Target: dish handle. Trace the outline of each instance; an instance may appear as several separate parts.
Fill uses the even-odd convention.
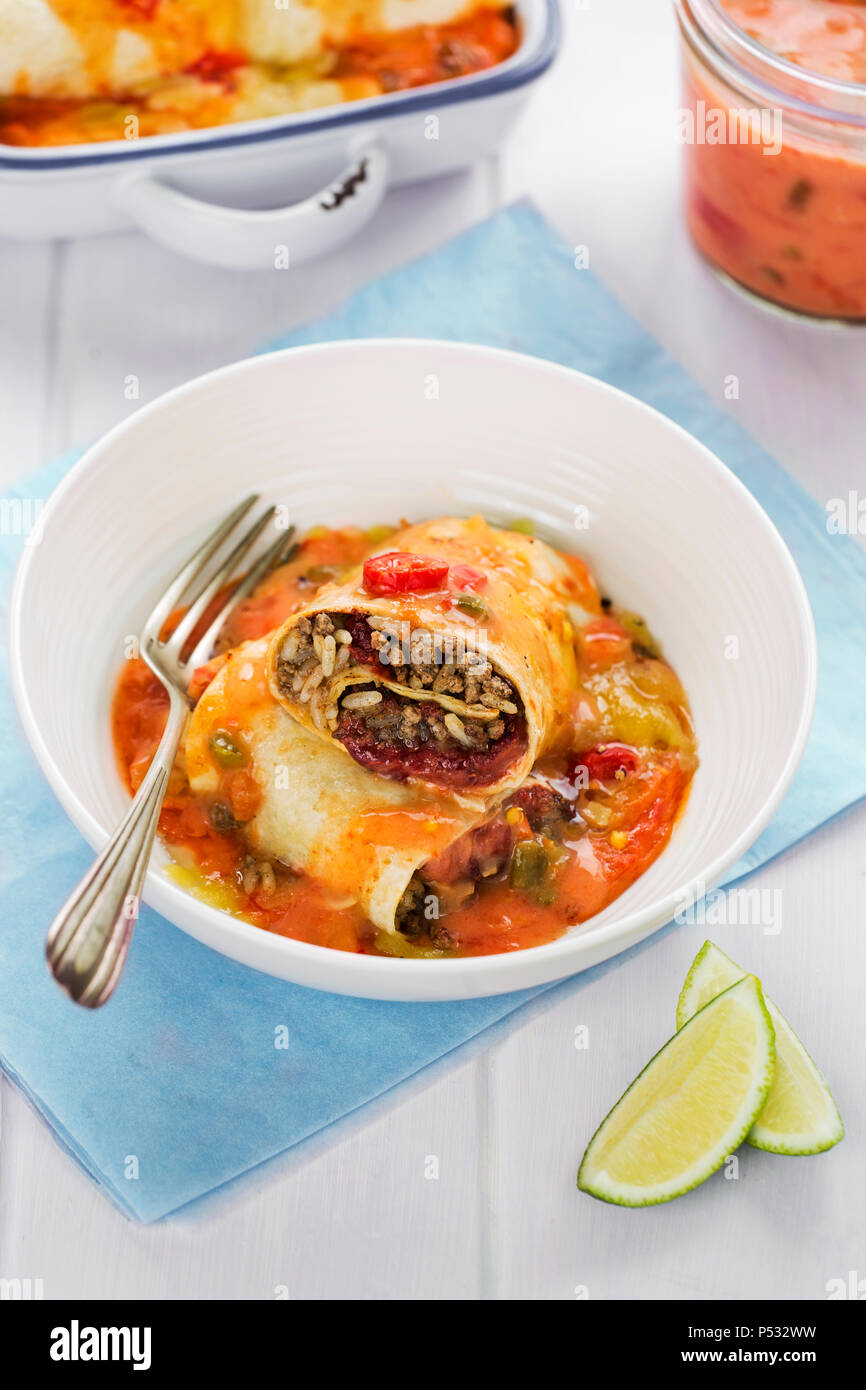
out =
[[[336,179],[311,197],[292,205],[272,210],[252,211],[209,203],[176,189],[145,173],[131,175],[118,185],[117,197],[135,223],[155,240],[184,256],[225,268],[254,270],[273,268],[283,256],[288,265],[296,265],[337,249],[363,228],[380,206],[388,184],[388,156],[380,145],[370,145],[360,150]]]

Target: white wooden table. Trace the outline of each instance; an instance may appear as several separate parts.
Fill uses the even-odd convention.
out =
[[[537,1007],[494,1043],[441,1067],[333,1140],[327,1137],[170,1221],[145,1229],[126,1222],[72,1164],[11,1084],[0,1082],[0,1276],[43,1278],[46,1297],[290,1298],[823,1298],[829,1279],[866,1276],[866,1190],[863,1157],[866,1074],[860,982],[866,966],[866,811],[857,808],[760,872],[759,885],[783,890],[784,928],[777,937],[753,928],[719,928],[715,939],[757,973],[806,1039],[832,1083],[849,1131],[840,1148],[818,1159],[783,1159],[744,1150],[736,1183],[718,1177],[680,1203],[637,1213],[597,1204],[574,1189],[575,1166],[593,1127],[640,1066],[669,1034],[680,980],[703,935],[696,927],[669,932],[558,1001]],[[128,413],[124,378],[138,375],[143,402],[201,372],[246,355],[270,336],[323,313],[365,281],[435,245],[514,197],[530,194],[572,243],[589,246],[592,266],[657,338],[721,401],[725,376],[737,373],[741,395],[729,407],[820,501],[866,486],[863,458],[866,334],[793,327],[748,308],[715,282],[684,241],[677,199],[677,51],[669,0],[568,0],[566,51],[498,161],[443,183],[392,195],[361,245],[295,276],[231,275],[181,261],[133,235],[80,244],[0,245],[0,483],[94,437]],[[589,1049],[574,1047],[577,1025],[589,1026]],[[439,1180],[424,1177],[428,1154],[439,1158]]]

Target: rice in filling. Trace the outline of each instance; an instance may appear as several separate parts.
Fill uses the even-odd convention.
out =
[[[526,727],[519,698],[509,680],[496,673],[484,653],[469,646],[446,651],[439,661],[428,632],[416,628],[401,644],[390,620],[358,613],[318,615],[301,618],[286,638],[276,668],[278,687],[286,697],[308,705],[316,728],[330,730],[359,762],[373,764],[377,749],[388,748],[403,753],[426,749],[428,770],[443,762],[463,770],[474,755],[483,754],[483,764],[499,763],[501,754],[507,760]],[[402,686],[401,692],[380,689],[372,673],[380,680]],[[400,776],[397,764],[387,767],[389,775]]]

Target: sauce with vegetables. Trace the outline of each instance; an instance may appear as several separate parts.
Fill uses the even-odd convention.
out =
[[[866,6],[857,0],[722,0],[723,8],[747,34],[768,49],[807,70],[853,83],[866,84]]]
[[[685,82],[686,109],[695,116],[695,137],[686,144],[686,209],[690,233],[701,252],[735,281],[766,299],[808,315],[849,320],[866,319],[866,47],[866,6],[841,0],[719,0],[722,8],[742,33],[794,67],[772,75],[775,97],[763,101],[763,118],[774,122],[761,141],[749,137],[746,126],[736,121],[735,111],[757,106],[749,92],[747,70],[754,60],[732,49],[733,70],[721,61],[715,71],[686,43]],[[727,122],[733,112],[735,139],[706,124],[719,111]],[[700,26],[701,0],[685,0],[679,10]],[[809,82],[810,73],[831,80],[829,87]],[[833,82],[855,84],[855,88],[834,89]],[[687,41],[690,22],[682,19]],[[737,70],[745,85],[737,86]]]
[[[294,113],[432,84],[481,72],[506,60],[517,48],[520,33],[513,11],[481,7],[450,23],[423,25],[394,31],[350,34],[344,42],[323,41],[318,50],[293,61],[277,60],[266,44],[260,53],[235,14],[235,6],[223,0],[188,8],[161,0],[118,0],[118,15],[94,14],[88,0],[64,0],[61,16],[84,53],[84,70],[71,84],[74,94],[53,87],[33,94],[26,67],[10,91],[0,96],[0,143],[22,146],[47,146],[148,137]],[[121,34],[127,47],[137,42],[150,57],[143,76],[133,65],[125,81],[118,78],[115,57]],[[94,87],[92,95],[78,96],[76,86]],[[298,26],[299,18],[288,17],[287,24]],[[376,25],[375,10],[368,23]]]
[[[211,727],[206,748],[214,779],[207,796],[192,794],[181,749],[161,817],[159,831],[175,862],[174,878],[203,899],[266,930],[330,948],[420,959],[499,953],[541,944],[598,913],[639,877],[665,847],[682,808],[697,761],[693,728],[683,687],[640,617],[601,598],[588,569],[576,556],[567,559],[580,602],[570,606],[568,629],[577,659],[578,680],[562,745],[541,759],[525,782],[495,801],[487,819],[449,844],[442,837],[450,803],[445,795],[435,825],[406,812],[370,812],[358,830],[365,843],[412,844],[429,829],[430,856],[413,877],[397,910],[396,932],[376,931],[358,909],[335,903],[312,877],[250,854],[243,831],[260,804],[244,728],[244,709],[270,699],[264,658],[238,660],[227,714]],[[229,620],[213,658],[195,673],[190,691],[199,699],[236,645],[269,634],[309,602],[319,586],[341,576],[388,540],[389,528],[317,528],[302,538],[288,562],[268,577]],[[167,695],[140,658],[126,661],[117,682],[111,715],[119,768],[131,793],[141,784],[159,740],[168,709]],[[435,575],[444,595],[483,592],[486,574],[480,566],[453,567]],[[386,553],[369,561],[370,574],[406,577],[414,566],[377,563],[394,558]],[[432,896],[439,908],[432,920],[426,908]],[[423,583],[432,577],[428,559],[421,572]]]

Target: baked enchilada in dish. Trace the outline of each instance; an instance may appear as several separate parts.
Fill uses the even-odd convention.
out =
[[[193,707],[159,825],[175,878],[192,892],[264,929],[323,946],[421,959],[502,952],[540,944],[600,912],[655,860],[673,831],[697,764],[695,738],[684,688],[641,619],[600,593],[585,563],[534,538],[527,527],[496,528],[476,518],[442,518],[416,526],[314,529],[227,622],[214,657],[192,678]],[[123,664],[113,702],[113,729],[120,770],[133,793],[147,771],[166,718],[168,695],[146,665],[136,657]]]
[[[255,0],[0,0],[0,143],[41,146],[137,138],[288,114],[477,73],[507,59],[517,48],[518,30],[513,10],[497,0]]]

